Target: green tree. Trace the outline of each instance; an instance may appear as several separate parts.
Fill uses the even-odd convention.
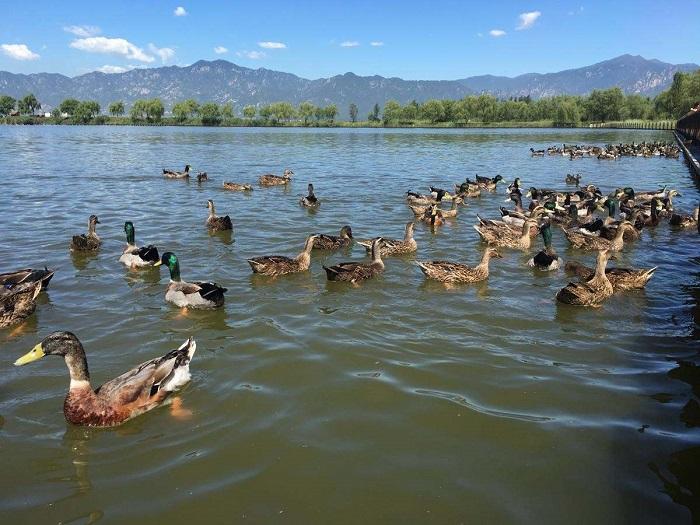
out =
[[[184,102],[179,102],[174,104],[171,111],[174,118],[177,122],[181,123],[186,121],[189,116],[189,110],[187,106]]]
[[[354,124],[357,120],[358,112],[358,107],[355,103],[351,103],[349,107],[349,115],[351,120]]]
[[[39,108],[41,105],[33,94],[30,93],[21,99],[18,104],[18,108],[21,114],[34,114],[35,110]]]
[[[81,101],[77,106],[73,112],[72,116],[74,122],[84,124],[88,123],[99,114],[100,106],[96,101]]]
[[[338,112],[337,107],[335,104],[331,104],[327,106],[326,106],[323,111],[323,115],[328,122],[333,123]]]
[[[375,122],[379,121],[380,108],[378,103],[375,103],[375,104],[372,111],[368,116],[368,120],[371,122]]]
[[[124,104],[122,101],[118,101],[110,104],[108,109],[110,114],[114,116],[121,116],[124,114],[125,110]]]
[[[0,98],[0,116],[7,116],[15,109],[16,101],[14,98],[7,95],[2,95]]]
[[[243,116],[248,119],[252,119],[255,117],[256,113],[256,107],[252,105],[246,105],[243,109]]]
[[[282,121],[287,121],[291,119],[295,116],[295,111],[291,103],[285,102],[275,102],[269,106],[270,115],[272,119],[275,123]]]
[[[214,103],[209,102],[202,105],[199,109],[199,113],[201,120],[202,124],[206,126],[218,126],[222,120],[220,111],[219,106]]]
[[[402,115],[402,107],[396,100],[390,100],[385,103],[382,118],[384,125],[387,125],[399,121]]]
[[[147,119],[150,121],[160,122],[164,114],[164,106],[161,100],[157,98],[147,101],[146,108]]]
[[[303,121],[304,126],[307,126],[310,120],[314,118],[315,111],[316,109],[315,105],[310,102],[306,101],[299,104],[298,108],[298,112],[299,116]]]
[[[585,106],[588,118],[588,120],[595,121],[613,121],[620,120],[624,102],[624,95],[620,87],[603,90],[593,90],[588,97]]]
[[[133,104],[130,110],[130,115],[131,119],[135,122],[141,120],[146,120],[148,113],[148,101],[143,99],[137,99]]]
[[[222,118],[226,120],[230,120],[234,118],[234,114],[233,105],[231,102],[229,102],[222,105],[220,111]]]
[[[63,101],[59,106],[60,111],[68,115],[69,116],[73,116],[76,110],[80,103],[78,99],[70,98]]]
[[[260,108],[258,113],[263,120],[268,121],[269,121],[272,115],[270,105],[265,105]]]
[[[432,123],[436,123],[444,120],[445,116],[444,110],[444,106],[440,100],[427,100],[421,107],[421,115],[423,119],[427,120]]]

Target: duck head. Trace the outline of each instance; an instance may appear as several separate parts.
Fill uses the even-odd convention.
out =
[[[128,244],[133,246],[135,243],[135,229],[132,222],[130,221],[126,221],[124,225],[124,230],[126,235],[127,243]]]
[[[344,238],[347,238],[352,239],[353,237],[352,230],[350,226],[346,225],[341,228],[340,232],[340,236]]]
[[[155,263],[154,266],[164,265],[168,267],[170,274],[170,279],[173,281],[180,281],[180,271],[179,262],[177,257],[174,253],[170,252],[166,252],[162,254],[161,260]]]

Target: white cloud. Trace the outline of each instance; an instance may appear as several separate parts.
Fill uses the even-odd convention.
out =
[[[153,44],[149,42],[149,51],[156,55],[160,58],[162,63],[164,63],[175,55],[175,51],[173,49],[165,47],[163,48],[158,48]]]
[[[41,57],[40,55],[31,51],[26,44],[2,44],[0,47],[3,53],[13,59],[22,61],[29,60],[35,60]]]
[[[150,63],[154,61],[154,57],[147,54],[140,48],[125,39],[119,38],[95,37],[76,39],[70,43],[70,47],[87,52],[121,55],[129,59]]]
[[[506,33],[506,32],[500,29],[493,29],[489,31],[489,34],[493,37],[501,37],[507,34]]]
[[[265,42],[260,42],[259,41],[258,46],[266,49],[284,49],[287,47],[285,43],[280,42],[264,41]]]
[[[370,46],[375,47],[379,47],[384,46],[384,42],[382,41],[372,41],[371,43],[370,41]]]
[[[340,43],[340,46],[343,47],[349,48],[353,47],[357,47],[361,44],[359,42],[355,41],[345,41]]]
[[[179,17],[186,16],[188,13],[184,7],[180,6],[178,6],[174,11],[174,15]]]
[[[63,30],[69,33],[71,33],[79,37],[84,38],[90,37],[98,34],[102,31],[98,26],[84,25],[73,25],[69,26],[64,26]]]
[[[213,49],[216,54],[224,54],[228,53],[228,49],[226,47],[222,46],[217,46]]]
[[[108,74],[123,73],[130,70],[135,68],[132,66],[121,66],[109,65],[105,65],[96,69],[96,71]]]
[[[520,23],[515,29],[520,30],[528,29],[533,26],[535,22],[541,15],[541,11],[534,11],[530,12],[526,12],[519,15]]]
[[[258,60],[266,57],[265,53],[261,51],[247,51],[243,50],[245,51],[240,51],[236,52],[237,56],[254,60]]]

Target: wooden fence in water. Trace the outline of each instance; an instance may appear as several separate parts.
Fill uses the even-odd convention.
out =
[[[648,120],[629,120],[625,121],[616,121],[596,123],[589,124],[589,128],[602,128],[625,129],[665,130],[672,130],[676,129],[676,121],[674,120],[646,121]]]

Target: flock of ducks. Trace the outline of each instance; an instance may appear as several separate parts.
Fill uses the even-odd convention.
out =
[[[650,143],[645,142],[625,144],[607,145],[602,147],[596,146],[588,146],[572,145],[552,146],[546,149],[535,150],[534,148],[530,148],[531,156],[558,155],[569,156],[571,160],[582,158],[585,156],[613,160],[623,156],[649,157],[662,156],[675,159],[679,157],[680,153],[680,149],[674,142],[663,142],[658,141]]]
[[[641,192],[632,188],[618,188],[606,196],[594,185],[581,186],[581,174],[568,174],[563,182],[576,185],[574,192],[531,187],[524,195],[531,199],[527,208],[523,207],[523,190],[519,177],[506,187],[512,209],[500,207],[500,218],[489,219],[478,216],[474,228],[486,246],[479,263],[474,267],[454,261],[436,260],[415,262],[426,278],[450,285],[483,281],[488,278],[490,260],[502,258],[501,249],[530,251],[538,235],[542,236],[543,248],[528,261],[528,266],[538,271],[553,271],[562,267],[580,280],[566,284],[556,295],[556,302],[584,306],[599,306],[615,293],[644,287],[657,269],[607,268],[607,263],[630,242],[634,242],[644,229],[657,227],[665,219],[678,228],[698,227],[698,208],[690,215],[674,214],[672,200],[679,192],[665,188]],[[70,423],[92,426],[111,426],[120,424],[163,403],[190,378],[189,365],[196,349],[196,342],[191,337],[179,347],[163,356],[148,361],[94,390],[91,386],[84,349],[77,337],[69,332],[54,332],[14,363],[20,366],[50,354],[63,357],[70,373],[70,388],[64,404],[64,415]],[[370,257],[369,261],[351,261],[323,267],[328,281],[343,281],[355,284],[379,275],[386,269],[383,258],[416,253],[419,248],[413,235],[417,220],[435,229],[454,217],[467,199],[478,197],[484,192],[494,192],[500,183],[506,184],[502,176],[484,177],[477,175],[474,180],[468,178],[451,191],[431,186],[428,194],[406,192],[406,202],[416,218],[407,222],[402,240],[382,236],[355,241],[350,225],[342,226],[338,235],[316,234],[308,236],[300,253],[296,256],[266,255],[247,259],[253,273],[274,277],[308,271],[313,250],[337,250],[350,247],[354,242],[365,248]],[[186,281],[181,278],[178,256],[170,251],[160,254],[154,245],[137,246],[134,223],[128,221],[123,224],[127,245],[118,260],[130,269],[166,267],[170,277],[164,300],[180,308],[217,308],[224,305],[226,289],[212,281]],[[37,295],[48,287],[55,272],[46,269],[26,269],[0,275],[0,328],[20,323],[35,311]],[[575,261],[564,263],[552,246],[553,229],[556,225],[574,248],[597,252],[596,267],[591,268]],[[102,244],[95,227],[101,223],[96,215],[90,215],[87,233],[73,236],[69,248],[76,252],[97,252]],[[209,199],[206,226],[210,231],[225,231],[233,228],[230,216],[216,216],[214,203]],[[606,147],[605,151],[669,151],[669,145],[660,143]],[[261,187],[289,184],[294,173],[286,169],[281,176],[266,174],[258,179]],[[299,201],[301,207],[316,208],[321,204],[309,183],[308,194]],[[252,191],[252,185],[224,181],[223,188],[233,191]],[[188,164],[183,171],[162,170],[166,178],[188,178],[191,169]],[[582,151],[587,148],[566,146],[549,150],[564,152]],[[205,173],[199,172],[198,182],[209,180]]]

